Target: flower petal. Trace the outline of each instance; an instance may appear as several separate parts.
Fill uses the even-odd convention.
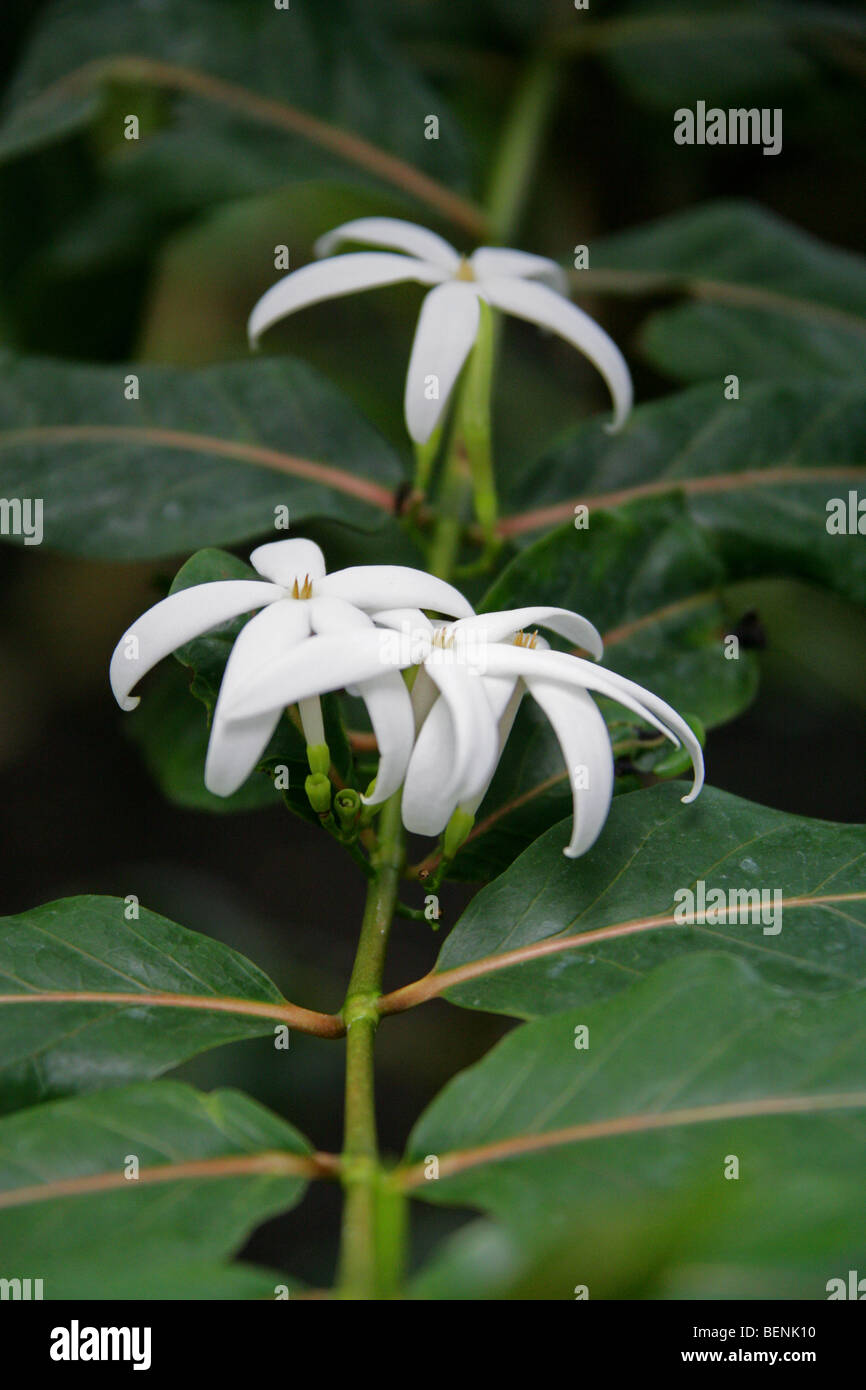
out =
[[[485,279],[482,290],[484,297],[495,307],[549,329],[574,345],[596,366],[608,385],[614,404],[614,416],[611,428],[618,429],[626,419],[632,405],[632,386],[628,367],[619,349],[612,340],[592,318],[563,296],[544,285],[515,279],[492,278]]]
[[[699,741],[685,720],[665,701],[628,679],[576,656],[560,652],[535,650],[502,644],[493,644],[486,648],[483,658],[485,672],[491,674],[516,674],[528,681],[533,675],[573,687],[582,686],[613,699],[642,718],[678,746],[681,742],[690,754],[694,770],[694,779],[691,791],[682,800],[688,802],[694,800],[700,792],[704,778],[703,756]]]
[[[563,295],[568,294],[568,279],[562,267],[549,258],[508,248],[481,247],[476,250],[468,260],[478,281],[484,281],[487,277],[524,278],[534,279],[549,285],[552,289]]]
[[[251,344],[255,345],[262,333],[278,320],[298,310],[324,300],[355,292],[411,280],[426,285],[437,285],[446,275],[440,268],[405,256],[382,252],[361,252],[337,256],[324,261],[311,263],[284,277],[267,290],[254,307],[248,322],[248,334]]]
[[[480,314],[476,289],[470,283],[450,281],[432,290],[423,301],[411,353],[405,386],[404,413],[409,434],[416,443],[426,444],[440,419],[461,369],[476,339]],[[435,388],[434,399],[429,399],[429,391]],[[432,385],[428,378],[436,378]]]
[[[229,796],[240,787],[258,763],[271,738],[282,711],[278,708],[252,718],[236,721],[226,718],[225,709],[234,691],[277,653],[290,650],[309,635],[309,617],[307,605],[282,598],[256,615],[245,625],[234,644],[224,673],[214,714],[205,767],[204,784],[216,795]]]
[[[316,241],[314,249],[318,258],[329,256],[341,242],[350,241],[391,248],[437,266],[449,274],[455,272],[461,260],[456,250],[440,236],[422,226],[403,220],[384,217],[367,217],[351,220],[325,234]]]
[[[607,817],[613,793],[614,761],[607,725],[596,703],[587,692],[578,688],[529,677],[524,678],[528,689],[548,718],[559,742],[568,774],[573,796],[573,828],[570,842],[564,851],[566,857],[577,858],[588,850],[599,836]]]
[[[300,585],[306,577],[316,581],[326,574],[325,560],[320,548],[313,541],[297,538],[267,543],[256,548],[250,556],[251,565],[267,579],[290,589],[297,578]]]
[[[352,567],[329,574],[316,585],[317,594],[345,599],[366,612],[371,613],[392,608],[396,606],[429,609],[455,617],[469,617],[475,610],[458,590],[444,581],[412,567],[387,565]]]
[[[447,771],[454,766],[456,754],[454,725],[445,699],[438,696],[427,714],[415,741],[405,779],[401,807],[403,824],[410,833],[435,836],[442,832],[457,804],[458,794],[452,786]]]
[[[453,763],[442,763],[441,772],[448,789],[456,802],[470,799],[486,786],[492,775],[499,757],[499,748],[497,723],[487,695],[483,678],[462,662],[455,659],[452,651],[436,649],[425,663],[425,671],[438,688],[448,708],[454,732]],[[432,710],[421,732],[433,714]]]
[[[359,628],[370,629],[373,625],[372,620],[366,613],[345,599],[317,594],[309,602],[311,628],[315,634],[324,636],[335,635],[342,631]]]
[[[300,700],[327,693],[369,680],[403,664],[400,644],[395,644],[392,652],[382,640],[390,635],[378,629],[354,630],[333,636],[312,636],[287,653],[272,660],[252,674],[233,691],[225,706],[226,718],[241,719],[283,708]]]
[[[501,642],[533,625],[546,627],[586,650],[598,661],[603,653],[603,641],[594,625],[577,613],[562,608],[545,606],[534,606],[517,609],[478,614],[468,619],[460,619],[454,626],[455,641],[459,642],[469,636],[472,641]]]
[[[374,622],[378,625],[409,633],[417,631],[428,638],[432,638],[435,627],[420,608],[394,608],[386,610],[374,611],[371,616]]]
[[[365,702],[379,750],[379,762],[373,796],[361,798],[369,804],[378,804],[389,798],[403,782],[413,747],[415,728],[411,698],[405,682],[399,672],[392,671],[368,681],[359,683],[358,692]]]
[[[168,654],[211,629],[254,609],[261,607],[283,597],[282,588],[263,581],[229,580],[197,585],[168,596],[141,615],[118,642],[111,659],[110,683],[117,702],[127,712],[139,704],[139,697],[129,697],[129,692],[143,675]]]

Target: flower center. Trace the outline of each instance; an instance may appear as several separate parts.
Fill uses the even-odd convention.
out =
[[[449,649],[453,647],[455,638],[453,632],[448,632],[447,628],[438,628],[434,631],[432,642],[434,647],[445,649]]]
[[[312,581],[309,575],[305,575],[302,583],[299,587],[298,577],[294,580],[291,591],[291,597],[294,599],[306,600],[312,598]]]
[[[459,281],[470,282],[475,282],[475,277],[474,272],[467,258],[464,255],[461,259],[458,269],[456,270],[454,278]]]
[[[526,633],[521,630],[515,634],[512,643],[513,645],[530,649],[535,649],[537,644],[538,632]]]

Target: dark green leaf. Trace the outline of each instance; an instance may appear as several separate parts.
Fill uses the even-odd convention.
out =
[[[739,1285],[748,1294],[772,1277],[768,1256],[785,1254],[786,1280],[796,1285],[800,1260],[811,1267],[810,1297],[825,1298],[827,1278],[847,1273],[847,1257],[866,1236],[860,1182],[866,1151],[866,996],[859,990],[830,1000],[798,1000],[761,981],[744,962],[712,955],[670,963],[620,996],[515,1029],[488,1056],[450,1083],[422,1117],[410,1138],[408,1183],[415,1195],[436,1203],[469,1204],[491,1213],[531,1248],[582,1229],[570,1262],[559,1260],[560,1297],[574,1298],[574,1285],[590,1284],[590,1297],[604,1296],[612,1280],[607,1258],[620,1259],[633,1229],[632,1275],[641,1275],[648,1219],[674,1223],[666,1242],[680,1246],[680,1279],[693,1296],[732,1295],[730,1264],[755,1264]],[[689,1269],[689,1261],[720,1261],[719,1288],[714,1288],[714,1269]],[[425,1180],[424,1166],[438,1157],[439,1180]],[[738,1160],[738,1179],[725,1178],[732,1156]],[[586,1027],[587,1048],[576,1047],[577,1030]],[[683,1193],[696,1219],[684,1221]]]
[[[251,6],[232,0],[166,0],[155,9],[147,0],[131,0],[120,7],[111,0],[62,0],[46,11],[13,83],[0,136],[0,158],[35,150],[97,121],[99,138],[111,155],[110,173],[119,188],[144,188],[168,210],[189,211],[205,204],[280,186],[290,179],[352,174],[388,184],[432,204],[441,215],[478,219],[474,208],[450,192],[450,187],[465,186],[467,167],[461,133],[440,99],[382,38],[363,6],[344,0],[314,11],[301,4],[279,12],[273,5]],[[138,140],[124,140],[124,113],[140,113]],[[432,111],[440,114],[439,139],[425,139],[425,117]],[[111,98],[119,87],[126,105]],[[165,98],[154,102],[153,88]]]
[[[202,1051],[236,1040],[274,1033],[285,1002],[276,986],[252,963],[225,945],[179,926],[158,915],[135,905],[117,897],[81,896],[50,903],[0,921],[0,1110],[10,1110],[74,1091],[93,1089],[153,1076]]]
[[[748,202],[722,201],[702,205],[606,240],[592,248],[591,271],[574,275],[575,289],[598,287],[616,292],[641,294],[678,293],[696,301],[654,313],[643,329],[641,343],[648,358],[660,369],[683,380],[739,375],[741,396],[746,399],[754,380],[818,373],[862,377],[866,371],[866,259],[828,245],[773,214]]]
[[[403,469],[393,452],[331,384],[300,362],[268,358],[195,370],[152,367],[89,367],[7,357],[0,364],[0,493],[5,498],[43,498],[45,543],[66,552],[111,559],[167,556],[204,545],[235,542],[270,533],[287,506],[292,527],[315,515],[371,528],[389,513]],[[125,400],[125,377],[133,371],[139,381],[139,400]]]
[[[551,1013],[615,993],[669,957],[721,948],[742,956],[772,983],[804,992],[838,991],[866,984],[866,828],[811,820],[760,807],[708,786],[691,805],[681,804],[682,783],[670,783],[615,798],[605,829],[592,852],[575,862],[562,855],[570,833],[569,821],[550,829],[473,899],[444,944],[425,990],[465,1006],[528,1017]],[[752,921],[744,906],[726,913],[729,919],[684,926],[674,922],[679,890],[695,889],[699,880],[710,891],[765,891],[767,914],[772,914],[777,889],[783,909],[774,920]]]
[[[197,1298],[272,1297],[280,1276],[226,1262],[258,1224],[300,1201],[308,1174],[310,1145],[294,1128],[239,1092],[222,1090],[205,1095],[177,1082],[159,1082],[43,1105],[0,1121],[0,1233],[6,1278],[42,1278],[44,1298]],[[139,1163],[138,1179],[126,1178],[132,1157]]]

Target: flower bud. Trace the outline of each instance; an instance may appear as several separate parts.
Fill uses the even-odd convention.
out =
[[[312,773],[305,779],[305,791],[311,806],[320,815],[324,815],[330,810],[331,796],[331,785],[329,780],[323,773]]]

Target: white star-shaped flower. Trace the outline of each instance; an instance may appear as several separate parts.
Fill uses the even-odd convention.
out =
[[[493,307],[552,331],[580,350],[597,368],[609,386],[614,406],[613,429],[621,426],[633,402],[630,374],[620,350],[594,320],[566,298],[567,283],[560,267],[553,260],[516,250],[482,247],[464,259],[443,237],[415,224],[392,218],[367,217],[347,222],[317,240],[316,255],[329,258],[307,265],[278,281],[259,299],[249,319],[248,330],[252,344],[276,321],[311,304],[357,291],[408,281],[434,287],[423,301],[408,368],[404,406],[408,433],[419,445],[427,442],[440,420],[461,369],[476,338],[479,324],[479,296]],[[329,255],[344,240],[391,249]]]
[[[249,611],[260,610],[244,627],[233,645],[214,712],[204,778],[209,791],[227,797],[242,784],[262,756],[284,708],[297,702],[308,746],[325,744],[319,696],[351,685],[364,698],[379,748],[380,761],[372,803],[388,798],[403,780],[414,738],[414,722],[408,691],[395,663],[383,664],[381,637],[370,614],[401,601],[457,617],[473,613],[470,603],[448,583],[405,566],[358,566],[327,574],[321,549],[310,540],[292,539],[261,545],[249,557],[262,580],[209,581],[174,593],[145,612],[122,637],[111,658],[110,681],[115,697],[123,710],[133,710],[140,701],[129,693],[142,676],[164,657],[198,636]],[[280,661],[285,695],[282,704],[235,720],[225,716],[237,690],[266,678],[271,667]]]
[[[614,771],[608,728],[589,690],[615,700],[689,752],[695,772],[693,787],[683,800],[692,801],[703,784],[703,756],[697,737],[683,718],[663,700],[628,679],[572,654],[551,650],[543,637],[525,635],[526,626],[538,623],[601,659],[603,642],[593,625],[576,613],[556,607],[532,607],[475,615],[447,624],[433,624],[421,611],[402,608],[376,612],[375,622],[388,630],[379,633],[381,661],[394,668],[420,665],[411,693],[417,732],[406,775],[401,806],[406,829],[425,835],[440,835],[457,810],[473,817],[490,784],[523,694],[528,691],[546,713],[560,744],[572,789],[574,810],[573,834],[564,854],[576,858],[591,847],[604,825],[612,798]],[[269,679],[249,682],[233,704],[231,716],[260,714],[283,705],[290,665],[283,659],[272,666]]]

